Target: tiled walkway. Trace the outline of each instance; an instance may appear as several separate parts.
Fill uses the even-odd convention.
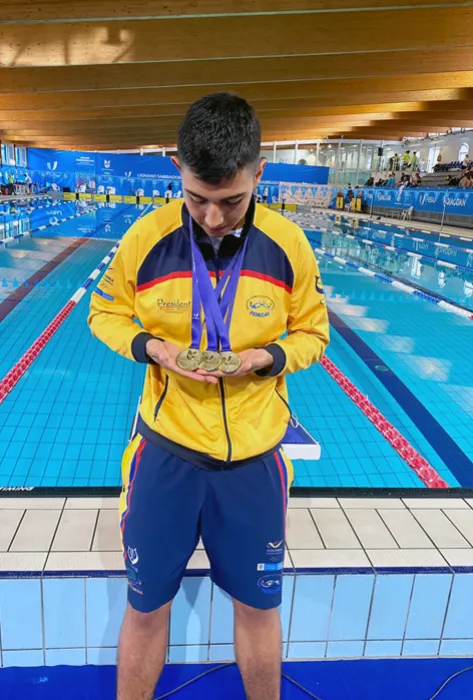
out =
[[[384,568],[409,567],[473,567],[473,498],[419,498],[291,498],[288,519],[286,568],[302,569],[364,567]],[[51,498],[9,497],[0,499],[0,572],[97,571],[122,571],[124,567],[120,547],[117,498]],[[190,569],[207,569],[209,562],[200,543],[189,564]]]

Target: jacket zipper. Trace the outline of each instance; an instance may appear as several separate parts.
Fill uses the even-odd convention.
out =
[[[293,415],[292,411],[288,403],[284,398],[279,392],[276,388],[276,393],[287,409],[289,413],[289,418],[292,419]]]
[[[226,465],[230,463],[232,458],[232,446],[228,424],[226,407],[224,382],[222,378],[219,378],[219,383],[221,395],[223,417],[225,430],[228,446]]]
[[[165,385],[162,393],[156,405],[154,415],[154,421],[156,421],[160,409],[163,403],[167,393],[168,389],[169,380],[169,376],[167,374],[166,376]]]
[[[222,409],[224,426],[228,447],[226,464],[230,464],[232,457],[232,446],[228,422],[226,406],[225,393],[225,387],[224,383],[223,378],[219,378],[219,385],[221,397]],[[216,272],[216,281],[218,285],[220,276],[220,272],[218,264],[218,259],[214,252]]]

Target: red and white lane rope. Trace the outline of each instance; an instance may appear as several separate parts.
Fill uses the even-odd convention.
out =
[[[0,246],[6,246],[11,243],[21,238],[29,236],[38,232],[43,231],[51,227],[58,226],[65,222],[82,216],[90,213],[95,210],[95,207],[84,209],[84,210],[76,214],[58,219],[53,220],[51,223],[42,225],[38,227],[4,239],[0,239]]]
[[[88,288],[101,272],[110,262],[114,256],[118,248],[118,243],[117,243],[71,298],[30,347],[0,382],[0,404],[1,404],[51,339],[58,329],[77,305],[86,292]]]
[[[101,273],[109,264],[115,255],[119,246],[119,241],[110,251],[88,277],[71,298],[30,347],[0,382],[0,404],[1,404],[44,348],[58,329],[84,296],[88,289]],[[148,205],[139,216],[137,220],[141,219],[145,214],[151,205]]]
[[[428,488],[449,488],[448,484],[444,481],[427,460],[420,455],[401,434],[368,399],[338,368],[328,357],[324,356],[320,364],[358,407],[420,479]]]

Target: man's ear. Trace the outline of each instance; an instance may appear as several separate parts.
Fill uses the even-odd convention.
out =
[[[181,167],[179,159],[177,156],[171,156],[171,159],[172,161],[179,171],[180,173],[181,171]]]
[[[257,169],[255,176],[255,186],[256,186],[260,183],[264,170],[265,167],[267,163],[268,162],[266,158],[261,158],[259,163]]]

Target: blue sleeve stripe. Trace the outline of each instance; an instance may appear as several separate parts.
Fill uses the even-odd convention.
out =
[[[114,301],[114,297],[106,293],[99,288],[96,288],[95,292],[104,298],[109,301]]]

